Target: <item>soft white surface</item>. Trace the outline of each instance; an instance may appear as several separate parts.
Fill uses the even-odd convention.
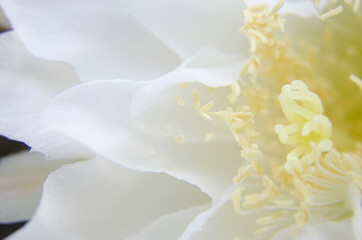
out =
[[[209,205],[204,205],[200,206],[193,207],[189,209],[179,211],[175,213],[163,216],[159,218],[155,221],[140,231],[139,233],[132,237],[128,238],[128,240],[137,240],[152,239],[163,240],[178,239],[181,235],[181,234],[196,215],[205,210]]]
[[[176,105],[174,89],[179,88],[178,82],[187,81],[192,77],[193,81],[208,82],[213,83],[214,78],[207,78],[210,65],[202,66],[201,62],[193,64],[199,68],[192,68],[177,69],[168,76],[178,76],[179,79],[175,82],[175,77],[162,77],[160,81],[150,83],[121,80],[94,81],[77,86],[59,95],[48,109],[46,116],[47,121],[52,124],[54,129],[75,138],[99,154],[105,157],[130,168],[159,172],[166,172],[178,178],[183,179],[197,185],[213,198],[219,198],[230,185],[241,162],[239,146],[232,140],[232,136],[225,124],[221,123],[214,128],[213,123],[208,122],[192,110],[192,105],[185,106],[187,113],[182,113],[183,109]],[[235,72],[235,61],[229,61],[229,64],[218,65],[217,71],[220,76],[224,76],[225,85],[237,79],[231,72]],[[208,131],[212,131],[219,128],[220,136],[216,136],[215,141],[205,142],[204,137]],[[180,134],[191,133],[193,134],[185,135],[185,144],[177,144],[174,139]],[[132,117],[130,111],[132,105],[132,112],[138,112],[137,116]],[[174,132],[180,129],[188,132]],[[141,112],[137,108],[144,108]],[[133,97],[137,94],[137,99]]]
[[[38,153],[29,153],[26,151],[4,157],[0,159],[0,222],[7,223],[28,220],[34,213],[40,199],[43,183],[50,172],[65,164],[71,163],[71,161],[51,161],[45,160],[44,156]]]
[[[248,41],[239,33],[239,29],[242,25],[242,11],[245,6],[242,0],[231,0],[227,1],[219,0],[200,0],[196,1],[192,0],[158,0],[154,1],[142,0],[128,0],[125,9],[172,49],[183,59],[189,58],[202,47],[206,46],[216,48],[231,53],[242,53],[248,51]]]
[[[101,1],[95,0],[66,0],[60,1],[38,0],[27,1],[19,0],[1,0],[0,3],[14,28],[32,53],[40,57],[66,61],[74,66],[82,81],[94,80],[99,78],[106,79],[119,78],[142,79],[152,79],[170,70],[178,64],[178,57],[131,16],[125,12],[124,1],[112,0]]]
[[[177,180],[165,174],[148,173],[130,170],[102,159],[93,159],[60,168],[49,176],[44,187],[44,193],[39,207],[32,221],[9,239],[51,239],[55,240],[72,239],[124,239],[134,235],[149,224],[161,216],[194,206],[208,203],[209,199],[196,187],[182,181]]]
[[[62,159],[69,158],[73,159],[78,158],[86,158],[91,155],[88,149],[72,139],[46,128],[46,123],[41,120],[40,114],[47,105],[51,98],[64,90],[73,86],[80,82],[72,67],[64,62],[54,61],[49,61],[32,56],[25,48],[14,31],[0,34],[0,134],[16,140],[25,142],[31,146],[33,150],[40,151],[46,154],[48,158]]]

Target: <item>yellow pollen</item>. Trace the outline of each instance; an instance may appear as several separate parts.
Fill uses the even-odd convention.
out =
[[[189,83],[187,82],[185,82],[181,84],[180,88],[181,90],[186,88],[187,87]]]
[[[216,133],[214,132],[211,132],[207,133],[205,137],[205,141],[210,141],[214,135]]]
[[[354,74],[353,74],[348,78],[353,82],[362,90],[362,79],[357,76]]]
[[[262,4],[257,4],[249,6],[247,10],[250,12],[251,12],[255,13],[269,10],[269,5],[266,3],[260,3]]]
[[[180,96],[175,96],[176,101],[179,106],[184,106],[185,105],[184,102],[183,98]]]
[[[179,135],[179,136],[175,138],[175,142],[181,144],[183,142],[184,138],[184,136],[183,135]]]
[[[280,0],[272,9],[269,13],[269,16],[271,16],[277,13],[283,6],[285,2],[285,0]]]
[[[199,109],[200,112],[206,112],[210,110],[213,106],[214,105],[213,101],[211,101],[209,102]]]
[[[344,9],[343,6],[339,5],[339,6],[335,8],[330,10],[317,18],[321,19],[320,20],[324,21],[331,17],[335,17],[334,16],[338,15],[343,12]]]
[[[194,104],[194,108],[195,110],[199,110],[200,106],[200,95],[198,91],[194,89],[193,92]]]
[[[237,212],[241,212],[241,210],[242,212],[240,203],[241,197],[242,195],[245,190],[244,188],[241,188],[237,189],[234,193],[232,197],[233,205],[234,203],[234,208]]]

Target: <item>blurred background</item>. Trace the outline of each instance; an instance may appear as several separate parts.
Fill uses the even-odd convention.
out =
[[[1,158],[8,155],[28,148],[25,144],[20,142],[12,141],[0,135],[0,162]],[[21,227],[26,223],[24,222],[19,222],[21,223],[5,224],[0,224],[0,239],[3,239]],[[0,34],[11,29],[11,27],[9,22],[5,16],[0,5]],[[1,166],[1,162],[0,163],[0,168]]]

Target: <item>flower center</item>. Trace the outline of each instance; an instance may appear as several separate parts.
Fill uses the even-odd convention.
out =
[[[318,29],[322,36],[303,36],[303,45],[291,40],[296,39],[293,32],[291,38],[285,34],[285,20],[278,13],[285,3],[281,0],[271,9],[268,4],[260,4],[249,6],[244,12],[244,26],[239,30],[250,40],[250,58],[241,71],[240,80],[232,84],[229,91],[225,96],[230,103],[221,110],[214,110],[219,98],[202,104],[199,91],[193,90],[194,108],[203,118],[211,121],[218,117],[226,125],[241,149],[241,157],[244,161],[233,181],[240,186],[232,198],[236,212],[243,214],[260,214],[255,223],[260,227],[254,234],[275,233],[293,225],[292,232],[297,233],[310,224],[318,224],[328,221],[341,221],[354,215],[353,204],[351,196],[360,195],[362,188],[362,120],[362,101],[361,60],[362,45],[359,36],[353,33],[362,29],[362,16],[358,13],[360,0],[348,1],[343,5],[333,6],[317,19],[304,19],[307,23],[319,20]],[[210,132],[205,135],[205,141],[209,141],[216,133]],[[182,107],[184,103],[180,97],[176,97],[177,103]],[[184,137],[180,135],[175,141],[181,142]],[[319,6],[319,1],[315,0],[315,4]]]

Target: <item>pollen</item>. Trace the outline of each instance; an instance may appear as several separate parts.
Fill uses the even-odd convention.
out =
[[[184,136],[183,135],[179,135],[179,136],[175,138],[175,142],[181,144],[184,140]]]
[[[180,96],[175,96],[176,101],[179,106],[184,106],[185,104],[183,98]]]
[[[211,132],[207,133],[205,137],[205,141],[210,141],[213,137],[215,133],[216,132]]]
[[[181,84],[180,87],[181,90],[185,89],[188,85],[190,83],[187,82],[185,82]]]
[[[323,21],[327,20],[327,19],[335,16],[338,15],[343,12],[344,9],[343,6],[339,5],[339,6],[333,9],[332,9],[320,16],[318,18]]]
[[[194,88],[193,92],[194,106],[195,111],[196,110],[199,110],[200,108],[200,103],[201,105],[200,100],[200,93],[196,90]]]

